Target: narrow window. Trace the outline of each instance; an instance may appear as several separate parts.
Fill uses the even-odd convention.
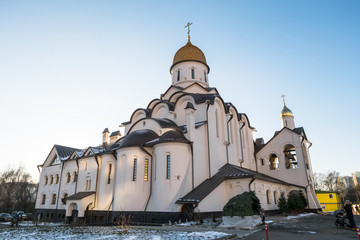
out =
[[[71,177],[69,172],[67,172],[66,177],[66,182],[69,183],[70,181],[70,179]]]
[[[68,195],[66,192],[63,196],[63,198],[61,200],[62,204],[66,204],[66,198]]]
[[[144,167],[144,181],[148,181],[148,169],[149,159],[145,158]]]
[[[55,179],[55,184],[58,184],[59,182],[59,175],[57,173]]]
[[[88,190],[92,189],[91,188],[91,179],[89,179],[88,182]]]
[[[42,196],[41,204],[45,204],[46,200],[46,196],[44,193]]]
[[[278,198],[278,192],[276,191],[274,191],[274,203],[277,204],[278,200],[277,202]]]
[[[48,182],[48,176],[45,176],[44,183],[45,186]]]
[[[204,70],[204,78],[205,82],[207,82],[206,73]]]
[[[267,200],[267,204],[270,204],[271,203],[270,196],[270,190],[267,190],[266,192]]]
[[[53,184],[53,179],[54,179],[52,174],[50,177],[50,184]]]
[[[259,160],[261,161],[261,165],[264,165],[264,159],[262,158]]]
[[[73,175],[73,182],[76,182],[77,180],[77,174],[74,170]]]
[[[111,180],[111,175],[112,165],[110,162],[108,169],[108,175],[107,184],[110,184]]]
[[[84,171],[87,171],[87,162],[85,162],[84,165]]]
[[[134,158],[133,167],[133,181],[136,181],[137,167],[137,158]]]
[[[52,197],[52,204],[55,204],[56,200],[56,194],[53,194]]]
[[[170,162],[171,164],[170,159],[170,155],[166,155],[166,179],[170,179],[170,169],[171,171],[170,166]]]
[[[195,70],[193,69],[191,69],[191,73],[192,79],[195,79]]]
[[[177,81],[181,80],[180,79],[180,70],[178,70],[177,73]]]

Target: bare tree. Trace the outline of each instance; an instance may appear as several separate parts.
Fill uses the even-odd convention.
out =
[[[0,208],[6,211],[19,210],[27,211],[34,201],[36,192],[36,185],[29,174],[25,171],[23,166],[19,166],[17,169],[9,168],[0,174]]]
[[[339,176],[339,172],[333,171],[332,172],[328,172],[325,176],[323,183],[324,187],[326,188],[326,190],[334,192],[339,190],[337,184],[337,180]]]

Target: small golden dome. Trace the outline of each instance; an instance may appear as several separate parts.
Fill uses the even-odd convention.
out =
[[[293,116],[293,115],[292,111],[288,108],[287,107],[284,103],[284,107],[281,112],[281,117],[290,116],[294,117]]]
[[[205,56],[203,52],[197,47],[191,44],[190,40],[189,40],[186,45],[180,48],[176,53],[173,60],[173,63],[170,69],[176,64],[181,62],[190,61],[194,61],[202,63],[206,65],[209,73],[210,69],[208,65],[207,64]]]

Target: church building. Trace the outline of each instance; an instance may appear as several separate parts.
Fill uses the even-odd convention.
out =
[[[303,128],[295,125],[293,112],[284,104],[280,117],[282,126],[267,143],[262,139],[253,139],[254,130],[247,115],[238,111],[236,107],[222,98],[216,88],[210,86],[209,74],[210,70],[203,52],[191,43],[189,35],[187,43],[175,53],[170,70],[170,87],[157,98],[153,100],[144,108],[135,109],[128,121],[121,124],[124,129],[124,137],[117,131],[111,132],[106,128],[102,134],[102,145],[83,149],[54,145],[45,161],[39,166],[40,176],[35,213],[38,218],[43,220],[72,222],[81,221],[92,224],[102,224],[111,223],[121,218],[124,214],[131,216],[133,222],[160,223],[189,219],[198,213],[204,216],[220,216],[224,206],[232,197],[247,191],[254,191],[266,211],[278,210],[277,203],[279,195],[301,190],[309,202],[308,208],[314,210],[320,208],[314,189],[314,181],[309,152],[311,145]]]

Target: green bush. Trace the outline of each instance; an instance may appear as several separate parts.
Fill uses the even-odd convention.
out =
[[[240,216],[242,217],[247,216],[258,215],[261,208],[259,199],[256,196],[254,191],[250,191],[252,192],[245,192],[234,197],[230,199],[223,209],[223,216]]]

